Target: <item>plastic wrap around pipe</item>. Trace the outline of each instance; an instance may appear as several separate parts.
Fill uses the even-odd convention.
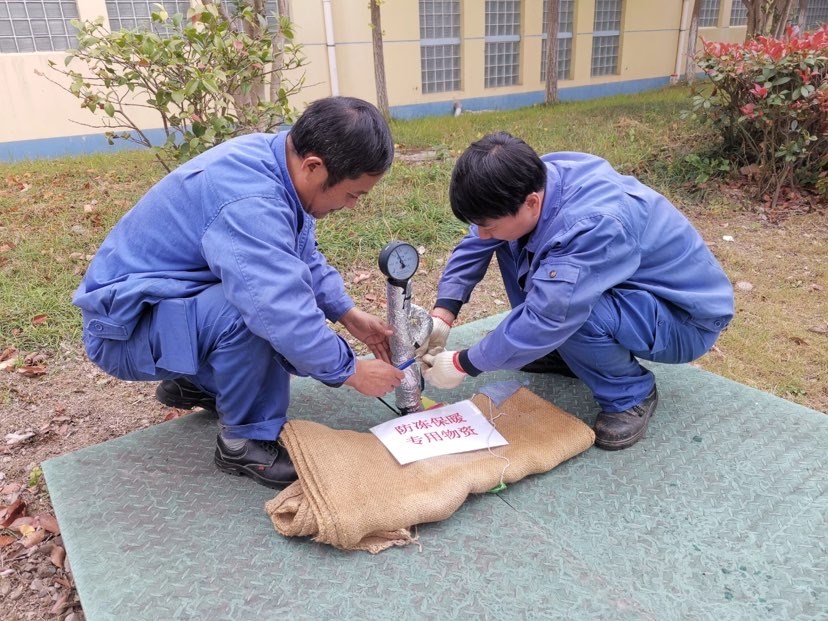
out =
[[[388,282],[387,287],[387,320],[395,332],[390,338],[392,363],[398,366],[415,357],[415,345],[425,342],[432,329],[432,318],[426,310],[411,303],[411,281],[404,288]],[[423,410],[421,393],[422,379],[419,364],[415,363],[404,369],[405,377],[395,391],[396,405],[402,415]]]

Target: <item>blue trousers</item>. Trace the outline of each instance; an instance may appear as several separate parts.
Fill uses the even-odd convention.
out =
[[[655,381],[654,374],[639,364],[638,359],[674,364],[690,362],[700,357],[713,346],[726,324],[720,320],[696,321],[684,310],[644,290],[619,288],[605,291],[585,323],[566,341],[556,349],[574,374],[590,388],[597,403],[606,413],[623,411],[641,403],[653,388]],[[524,302],[526,294],[519,285],[514,257],[506,250],[498,252],[498,262],[510,304],[514,307]]]
[[[125,340],[104,338],[95,330],[96,322],[84,320],[84,342],[90,359],[109,374],[125,380],[154,381],[184,377],[206,392],[215,395],[221,430],[229,438],[247,438],[263,440],[275,440],[284,424],[289,403],[289,378],[294,369],[267,341],[250,332],[236,308],[227,302],[221,284],[215,284],[192,298],[165,300],[149,308],[141,318],[131,336]]]

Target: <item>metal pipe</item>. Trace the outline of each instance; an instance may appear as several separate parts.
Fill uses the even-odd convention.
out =
[[[431,331],[433,320],[427,311],[411,302],[411,280],[403,287],[388,281],[387,286],[387,312],[388,322],[396,332],[390,338],[390,342],[392,363],[398,367],[415,357],[415,343],[424,343]],[[402,415],[423,410],[421,397],[422,379],[419,364],[412,364],[404,370],[404,379],[395,391],[396,405]]]
[[[334,25],[331,0],[323,0],[323,12],[325,27],[326,44],[328,60],[329,76],[331,95],[336,96],[340,95],[339,90],[338,72],[336,56],[336,41],[334,33]]]

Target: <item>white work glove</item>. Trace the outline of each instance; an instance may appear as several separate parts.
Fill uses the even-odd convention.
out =
[[[432,330],[426,342],[415,350],[415,356],[418,361],[422,360],[425,355],[433,356],[445,350],[446,343],[451,329],[451,324],[444,319],[436,315],[431,315],[433,321]],[[430,366],[430,362],[426,363]]]
[[[430,367],[424,373],[424,378],[428,383],[437,388],[444,389],[451,389],[459,386],[467,375],[462,369],[459,363],[459,352],[453,351],[444,351],[433,356],[428,356]]]

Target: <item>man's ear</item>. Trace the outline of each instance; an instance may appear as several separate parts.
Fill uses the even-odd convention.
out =
[[[307,179],[309,181],[320,183],[324,183],[328,175],[326,167],[323,160],[319,157],[313,154],[310,154],[302,159],[300,166],[300,171]]]
[[[526,199],[525,203],[531,212],[534,217],[536,217],[539,215],[542,205],[542,200],[540,194],[537,192],[532,192]]]

